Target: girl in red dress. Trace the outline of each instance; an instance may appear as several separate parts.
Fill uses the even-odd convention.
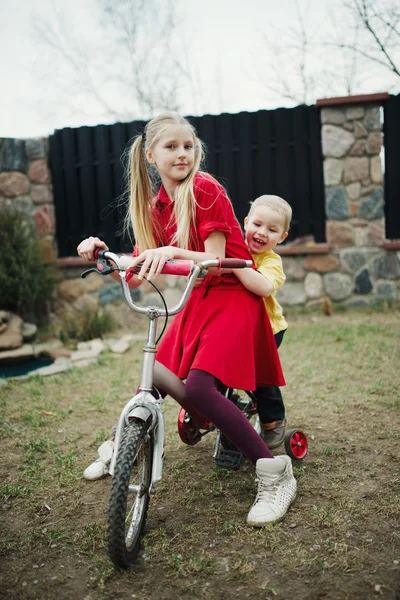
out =
[[[252,269],[242,269],[234,272],[209,274],[193,292],[183,311],[176,315],[161,342],[157,352],[157,361],[186,382],[183,397],[177,399],[194,419],[200,420],[202,415],[220,429],[256,467],[259,484],[258,494],[246,520],[250,525],[260,526],[283,519],[296,494],[296,481],[293,476],[290,457],[285,456],[273,457],[267,446],[238,408],[216,389],[218,382],[233,388],[254,390],[257,383],[264,386],[283,386],[284,380],[270,323],[261,297],[257,293],[258,273]],[[199,171],[202,158],[202,145],[193,128],[187,120],[173,113],[164,113],[147,123],[144,134],[137,137],[131,148],[129,173],[130,199],[127,224],[132,226],[136,241],[134,264],[142,264],[140,272],[130,282],[131,287],[139,286],[148,270],[147,279],[157,277],[168,259],[206,260],[218,257],[251,259],[232,206],[222,186],[213,177]],[[78,246],[78,255],[87,260],[93,260],[96,248],[108,249],[105,243],[98,238],[89,237]],[[162,184],[154,199],[152,181],[157,173]]]

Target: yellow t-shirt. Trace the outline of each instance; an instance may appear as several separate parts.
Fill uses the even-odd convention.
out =
[[[283,285],[286,279],[283,269],[282,261],[281,257],[272,250],[260,254],[252,254],[252,257],[259,272],[270,281],[274,289],[269,297],[263,298],[270,320],[273,332],[275,334],[286,329],[288,325],[283,315],[283,309],[275,298],[277,290]]]

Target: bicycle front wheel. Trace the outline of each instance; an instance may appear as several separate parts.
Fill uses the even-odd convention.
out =
[[[109,504],[108,527],[108,551],[112,561],[117,567],[126,568],[132,565],[139,550],[146,519],[150,495],[150,489],[152,469],[153,443],[153,437],[148,434],[145,424],[139,421],[135,421],[126,426],[120,445],[116,461]]]

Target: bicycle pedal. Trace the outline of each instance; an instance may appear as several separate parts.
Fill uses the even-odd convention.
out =
[[[223,449],[222,452],[215,457],[215,463],[217,467],[222,468],[234,470],[238,470],[242,463],[244,458],[243,454],[239,451],[231,450],[227,450]]]

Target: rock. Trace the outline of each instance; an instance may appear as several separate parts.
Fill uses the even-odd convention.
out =
[[[304,266],[307,271],[311,271],[319,273],[324,273],[334,271],[338,268],[339,264],[338,258],[334,254],[318,255],[313,255],[309,254],[305,259]]]
[[[33,341],[36,336],[37,332],[37,327],[35,324],[24,322],[22,326],[22,330],[23,340],[24,343]]]
[[[332,248],[340,248],[352,246],[354,245],[354,234],[352,229],[350,225],[346,223],[334,221],[327,221],[326,226],[327,244]]]
[[[381,221],[376,221],[371,224],[368,229],[366,233],[365,240],[365,245],[370,246],[375,246],[379,247],[383,246],[385,239],[385,228],[383,220]]]
[[[304,282],[305,293],[306,293],[308,299],[317,299],[321,297],[323,293],[323,287],[322,278],[320,274],[313,272],[311,272],[306,275]]]
[[[369,308],[371,303],[368,299],[358,296],[353,296],[344,302],[344,306],[345,306],[349,308],[360,309],[364,309]]]
[[[367,137],[367,131],[361,122],[356,122],[354,126],[354,133],[356,138],[363,138]]]
[[[355,139],[353,134],[347,131],[342,128],[331,125],[322,125],[322,145],[323,155],[326,157],[340,158],[345,156],[353,144]]]
[[[346,119],[345,114],[343,110],[338,108],[322,108],[321,111],[321,124],[330,124],[339,125],[344,123]]]
[[[286,276],[286,281],[303,281],[304,277],[304,270],[299,259],[294,258],[285,256],[282,257],[283,269]]]
[[[109,345],[109,349],[114,353],[124,353],[129,349],[130,345],[126,340],[121,339]]]
[[[104,305],[112,302],[116,302],[121,300],[122,294],[121,287],[119,283],[107,285],[101,288],[98,293],[99,301],[101,305]]]
[[[37,230],[40,235],[55,234],[55,222],[54,207],[51,203],[47,205],[39,206],[36,210],[34,214],[36,225]]]
[[[323,281],[325,290],[329,297],[333,300],[343,300],[349,297],[352,293],[354,289],[354,283],[351,277],[348,275],[340,273],[328,273],[323,276]]]
[[[359,294],[368,294],[372,289],[372,285],[369,274],[369,270],[366,268],[362,268],[356,276],[355,281],[355,292]]]
[[[307,298],[304,287],[304,284],[299,282],[288,282],[279,289],[276,296],[278,301],[283,305],[298,305],[305,304]]]
[[[346,186],[346,192],[350,200],[354,201],[359,199],[360,195],[361,186],[360,182],[355,182]]]
[[[363,199],[361,200],[360,205],[358,216],[364,219],[379,219],[384,217],[384,205],[383,188],[379,187],[374,190],[369,198]]]
[[[4,332],[0,336],[0,351],[11,350],[17,349],[22,346],[23,342],[22,328],[23,324],[23,320],[18,316],[10,313],[7,322],[7,326]]]
[[[29,358],[34,358],[34,350],[32,345],[28,344],[24,344],[18,348],[4,351],[0,351],[0,364],[8,364]]]
[[[365,148],[365,141],[363,140],[357,140],[351,149],[349,153],[350,156],[361,156],[364,154]]]
[[[351,183],[355,181],[362,181],[368,179],[369,175],[369,162],[367,157],[347,157],[344,162],[344,183],[346,184]]]
[[[380,106],[370,106],[366,108],[365,116],[363,120],[363,124],[368,131],[377,130],[381,129],[382,125],[380,111]]]
[[[353,106],[346,108],[345,113],[346,113],[346,117],[348,120],[352,120],[361,119],[364,117],[365,111],[364,107],[360,106]]]
[[[343,187],[337,187],[333,188],[325,188],[326,218],[332,220],[340,220],[348,218],[349,214],[348,204],[347,203]]]
[[[384,254],[379,256],[374,259],[372,265],[374,277],[377,279],[396,279],[396,280],[400,278],[400,263],[397,257],[394,253],[388,251]]]
[[[362,199],[360,203],[360,209],[358,215],[361,219],[380,219],[385,216],[384,209],[383,192],[383,188],[379,187],[374,190],[369,198]]]
[[[2,151],[0,170],[5,171],[17,171],[25,173],[28,171],[28,163],[24,141],[17,139],[5,139]]]
[[[101,339],[100,338],[96,338],[89,341],[83,342],[79,342],[76,348],[80,351],[85,351],[89,350],[92,351],[96,351],[97,353],[98,354],[106,349],[107,345],[107,343]]]
[[[61,298],[69,302],[75,300],[81,296],[85,293],[85,284],[83,279],[69,279],[61,282],[58,287],[58,292]]]
[[[85,294],[77,298],[73,303],[73,307],[77,312],[82,313],[88,312],[89,313],[94,313],[98,311],[99,305],[98,297],[89,294]]]
[[[380,132],[376,132],[376,131],[368,134],[367,143],[367,153],[370,155],[379,155],[380,152],[382,147],[382,133]]]
[[[48,376],[63,372],[69,369],[71,365],[70,359],[66,357],[58,357],[52,364],[35,370],[28,374],[28,376],[38,376],[36,375],[44,376]]]
[[[382,184],[383,182],[383,177],[382,162],[380,156],[374,156],[370,159],[371,179],[372,183],[378,184]]]
[[[28,159],[32,161],[34,160],[46,158],[46,146],[45,139],[41,138],[30,138],[25,141],[25,147]]]
[[[84,360],[91,359],[97,359],[97,357],[101,352],[101,350],[97,349],[90,349],[86,350],[80,350],[73,352],[70,358],[73,363]]]
[[[47,163],[47,161],[43,159],[39,159],[32,162],[30,165],[28,173],[29,178],[32,183],[41,184],[46,184],[50,183],[51,179],[50,172]]]
[[[12,198],[25,195],[29,193],[30,188],[30,184],[28,178],[23,173],[15,172],[4,172],[0,174],[0,195],[3,195],[8,198]]]
[[[336,185],[340,184],[342,180],[343,170],[343,160],[339,159],[331,158],[326,158],[323,163],[324,175],[324,182],[326,186]]]
[[[365,251],[361,249],[354,248],[343,251],[341,254],[341,261],[342,269],[348,273],[353,274],[360,270],[367,262],[369,258],[370,254]]]
[[[63,347],[62,342],[58,339],[54,339],[46,342],[41,343],[37,344],[34,344],[34,354],[37,358],[37,356],[50,356],[51,358],[53,352]]]
[[[375,296],[377,301],[381,301],[386,300],[391,301],[396,300],[397,296],[396,284],[393,282],[385,281],[381,281],[376,283],[375,292]]]
[[[32,200],[35,204],[50,204],[53,202],[53,198],[51,186],[47,184],[32,184],[31,191],[30,195]]]

